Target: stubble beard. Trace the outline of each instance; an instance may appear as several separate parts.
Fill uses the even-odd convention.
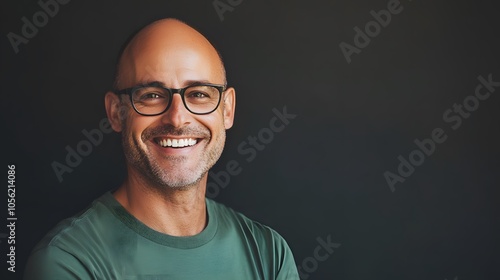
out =
[[[162,167],[161,162],[169,162],[169,165],[183,168],[183,163],[189,160],[188,156],[162,156],[160,158],[142,147],[137,139],[133,138],[132,134],[125,128],[122,134],[122,144],[124,152],[128,165],[135,169],[146,186],[157,192],[164,193],[173,190],[186,190],[196,186],[221,156],[224,146],[226,134],[224,127],[215,132],[218,136],[213,138],[208,129],[202,128],[176,129],[169,125],[146,130],[141,134],[142,142],[146,142],[148,138],[151,139],[157,135],[168,133],[172,135],[203,135],[207,136],[202,142],[195,145],[206,145],[195,167],[183,170],[168,170],[164,167]],[[209,143],[213,145],[211,148],[208,147]]]

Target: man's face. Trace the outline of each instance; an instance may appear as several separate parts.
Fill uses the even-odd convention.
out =
[[[163,114],[156,116],[142,116],[134,111],[127,96],[122,96],[121,101],[126,103],[128,109],[121,123],[123,147],[129,168],[129,175],[139,177],[145,180],[147,184],[161,189],[170,188],[180,188],[194,185],[202,179],[219,158],[223,150],[225,139],[225,130],[232,126],[234,103],[234,89],[228,89],[222,96],[221,102],[217,110],[207,115],[196,115],[191,113],[185,108],[180,95],[175,93],[169,109]],[[138,50],[130,52],[130,59],[125,65],[130,67],[123,69],[123,88],[157,81],[170,88],[180,88],[185,87],[195,82],[205,82],[217,84],[224,84],[224,79],[220,70],[220,61],[212,52],[195,47],[180,47],[170,43],[158,42],[144,45]],[[165,147],[165,142],[176,142],[184,147]]]

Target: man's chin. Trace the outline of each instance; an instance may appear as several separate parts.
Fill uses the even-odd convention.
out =
[[[152,187],[163,191],[176,191],[174,190],[184,191],[189,190],[195,188],[200,184],[201,178],[196,179],[192,178],[157,178],[156,182],[153,183]]]
[[[200,167],[190,165],[185,159],[180,162],[170,162],[160,164],[156,164],[153,168],[153,174],[154,180],[158,184],[163,188],[177,189],[180,188],[189,188],[198,185],[201,180],[203,176],[203,172],[199,171]]]

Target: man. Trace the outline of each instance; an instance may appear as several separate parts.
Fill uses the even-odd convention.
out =
[[[133,37],[121,54],[118,65],[114,91],[104,95],[107,115],[113,129],[122,133],[122,142],[127,162],[127,177],[121,186],[94,201],[91,206],[76,216],[60,223],[34,248],[25,271],[25,279],[242,279],[299,279],[292,254],[284,239],[273,230],[205,197],[208,171],[221,155],[225,140],[225,131],[233,125],[235,106],[235,89],[226,87],[225,70],[219,54],[206,38],[192,28],[175,19],[163,19],[148,25]]]

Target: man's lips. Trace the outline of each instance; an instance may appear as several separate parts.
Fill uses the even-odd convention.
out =
[[[173,138],[174,137],[156,137],[152,139],[154,142],[162,147],[167,148],[167,147],[176,148],[181,148],[193,146],[197,144],[200,139],[199,138],[189,137],[185,137],[181,138],[177,137]]]

